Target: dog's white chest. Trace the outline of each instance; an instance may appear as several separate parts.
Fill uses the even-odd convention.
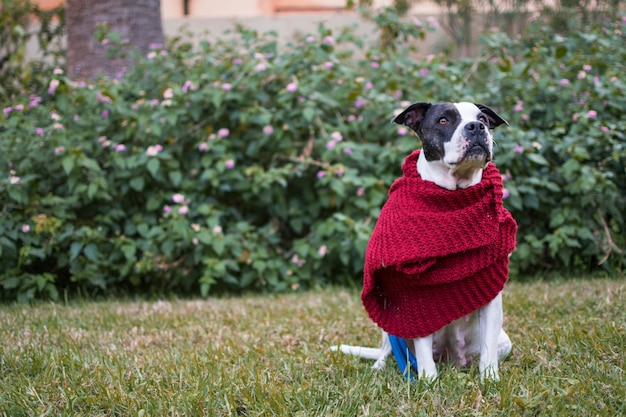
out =
[[[453,362],[460,367],[466,366],[472,356],[480,352],[480,332],[479,327],[478,312],[474,312],[456,320],[435,333],[433,339],[433,359],[437,361],[441,360]]]

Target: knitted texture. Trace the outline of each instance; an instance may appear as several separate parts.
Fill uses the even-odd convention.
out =
[[[418,150],[407,157],[402,167],[404,175],[391,185],[388,201],[384,205],[367,247],[364,271],[363,304],[371,319],[390,334],[404,338],[422,337],[431,334],[455,320],[487,304],[501,292],[508,278],[508,255],[515,249],[517,226],[515,220],[502,204],[502,178],[496,166],[490,162],[484,170],[481,182],[465,189],[450,191],[420,177],[417,171]]]

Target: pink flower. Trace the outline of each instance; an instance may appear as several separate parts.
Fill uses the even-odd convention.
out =
[[[10,184],[14,184],[13,185],[19,184],[20,180],[20,177],[16,176],[10,176]]]
[[[239,58],[236,58],[232,60],[232,64],[235,65],[241,65],[243,62],[243,60]]]
[[[40,134],[38,135],[42,136],[44,135],[44,131],[43,128],[39,127],[38,126],[35,130],[37,134]]]
[[[101,116],[103,118],[108,118],[109,114],[109,110],[106,109],[102,111]]]
[[[235,161],[232,159],[228,159],[230,160],[225,161],[225,165],[226,169],[230,169],[234,168],[235,164]]]
[[[13,107],[6,107],[3,109],[3,113],[6,115],[10,114],[13,109]]]
[[[324,257],[326,255],[328,250],[326,245],[323,245],[318,249],[318,253],[320,257]]]
[[[572,119],[575,123],[576,122],[579,120],[579,116],[576,112],[575,114],[573,114]]]
[[[260,63],[255,66],[255,71],[260,72],[265,70],[266,69],[266,65],[264,63]]]
[[[197,87],[191,81],[188,80],[183,84],[182,88],[182,92],[185,93],[189,90],[195,90]]]
[[[503,194],[502,198],[505,199],[507,199],[510,195],[510,191],[508,189],[504,188],[503,189]]]
[[[105,96],[98,92],[96,96],[96,98],[99,102],[106,103],[111,103],[112,101],[112,100],[109,96]]]
[[[299,258],[297,254],[294,254],[291,259],[291,262],[295,264],[299,267],[302,267],[305,262],[305,260]]]
[[[367,90],[371,89],[373,88],[373,84],[370,82],[366,82],[365,86],[364,84],[364,89]]]
[[[286,86],[286,90],[293,93],[293,92],[297,91],[298,87],[298,86],[297,82],[291,82]]]
[[[198,149],[201,152],[205,152],[209,150],[209,147],[208,143],[204,142],[203,142],[199,144]]]
[[[595,119],[597,116],[597,112],[594,110],[589,110],[587,113],[587,117],[591,119]]]
[[[584,79],[586,77],[587,73],[584,71],[582,70],[578,72],[577,77],[579,79]]]
[[[319,179],[323,178],[326,174],[327,173],[323,170],[321,170],[317,173],[316,177]]]
[[[427,20],[428,24],[434,29],[438,29],[440,26],[438,20],[434,17],[431,16],[427,18]]]
[[[24,224],[21,229],[23,233],[28,233],[30,230],[30,225],[26,224]]]
[[[308,43],[314,42],[315,41],[315,37],[311,35],[310,35],[306,37],[305,40]]]
[[[331,140],[336,141],[341,141],[343,138],[342,134],[340,132],[336,131],[331,134]]]
[[[520,154],[524,152],[524,150],[522,146],[518,144],[514,147],[514,152],[519,153],[520,153]]]
[[[218,225],[215,225],[212,230],[214,234],[221,234],[223,231],[222,227]]]
[[[59,85],[59,80],[55,79],[54,79],[50,81],[50,82],[48,90],[47,89],[48,94],[52,95],[56,93],[55,92]]]
[[[189,210],[187,206],[182,206],[178,208],[178,213],[182,215],[186,215],[187,214]]]
[[[365,190],[364,187],[359,187],[356,192],[357,196],[361,197],[365,194]]]
[[[230,134],[230,132],[228,128],[222,128],[218,130],[217,134],[219,138],[225,138],[229,136]]]
[[[419,73],[421,77],[425,77],[428,76],[428,75],[430,71],[429,69],[421,69],[419,72]]]
[[[263,128],[263,133],[266,135],[271,135],[274,131],[273,127],[270,125],[268,125]]]
[[[167,214],[167,213],[171,213],[172,209],[172,207],[168,205],[165,205],[163,208],[163,212]]]
[[[179,204],[183,203],[185,199],[184,195],[180,194],[181,193],[177,193],[172,196],[172,200],[176,203]]]
[[[335,65],[332,62],[328,61],[323,64],[326,69],[330,69]]]
[[[323,38],[323,43],[327,45],[334,45],[335,43],[335,41],[333,37],[331,36],[327,36]]]
[[[566,86],[570,84],[570,81],[567,79],[561,79],[559,82],[559,84],[561,87]]]
[[[407,135],[408,133],[408,128],[404,127],[401,127],[397,129],[397,134],[401,136]]]
[[[360,98],[359,98],[355,101],[354,105],[357,109],[361,108],[366,102],[364,99]]]
[[[601,129],[602,132],[607,133],[611,130],[606,126],[602,126]]]
[[[63,152],[66,149],[62,146],[61,146],[54,148],[54,154],[57,155]]]
[[[335,148],[336,146],[336,141],[335,141],[332,140],[327,142],[326,147],[329,150],[331,150]]]
[[[24,107],[22,104],[19,104],[14,107],[14,110],[19,111],[23,111]]]
[[[370,67],[375,68],[379,68],[380,64],[378,62],[374,61],[370,62]]]
[[[174,95],[173,90],[172,88],[167,88],[163,93],[163,98],[165,99],[169,99],[173,98]]]
[[[343,152],[349,155],[352,155],[353,153],[352,149],[347,147],[343,149]]]
[[[155,156],[164,148],[160,145],[156,145],[154,146],[149,146],[145,152],[147,156]]]
[[[583,70],[588,72],[589,71],[592,69],[592,66],[587,64],[585,65],[583,65]]]
[[[222,86],[221,86],[224,91],[230,91],[232,89],[232,85],[229,83],[223,83]]]
[[[115,147],[115,151],[118,152],[125,152],[127,149],[125,145],[123,144],[117,144]]]
[[[519,112],[523,111],[524,107],[524,102],[522,101],[517,101],[516,106],[515,104],[514,110],[515,112]]]

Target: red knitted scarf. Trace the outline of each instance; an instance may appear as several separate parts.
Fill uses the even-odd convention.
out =
[[[516,222],[502,204],[502,180],[498,169],[491,163],[484,169],[481,182],[468,188],[451,191],[438,186],[433,182],[422,180],[417,171],[418,150],[407,157],[402,167],[404,175],[393,183],[389,192],[389,198],[382,210],[367,247],[364,271],[364,286],[361,298],[370,318],[387,332],[398,337],[413,338],[429,335],[455,320],[474,311],[494,299],[503,288],[508,278],[508,255],[514,250],[517,227]]]

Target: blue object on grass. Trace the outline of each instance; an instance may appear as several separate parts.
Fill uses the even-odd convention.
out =
[[[388,334],[392,350],[399,368],[403,375],[405,377],[412,381],[414,378],[411,372],[411,367],[416,372],[418,372],[418,364],[416,358],[408,347],[404,339]]]

